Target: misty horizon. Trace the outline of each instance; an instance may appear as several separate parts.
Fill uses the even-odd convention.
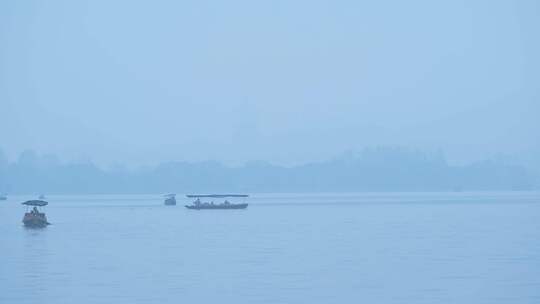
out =
[[[15,162],[10,162],[0,153],[0,191],[19,194],[38,193],[61,194],[149,193],[190,192],[298,192],[362,192],[437,191],[519,191],[540,189],[540,176],[538,172],[514,162],[502,159],[479,161],[464,165],[451,165],[441,152],[430,153],[397,147],[376,147],[318,162],[310,162],[293,166],[281,166],[262,161],[254,161],[232,166],[215,161],[190,162],[182,161],[170,161],[151,166],[129,168],[120,164],[106,168],[101,167],[88,160],[76,162],[63,162],[51,155],[40,155],[31,151],[23,152]]]
[[[446,153],[440,149],[429,150],[393,145],[381,145],[377,146],[364,147],[357,150],[348,150],[340,152],[325,158],[315,159],[306,159],[301,162],[284,162],[274,161],[267,159],[245,159],[241,161],[229,162],[218,159],[204,158],[206,159],[187,159],[181,155],[167,159],[144,163],[135,163],[124,162],[120,159],[114,160],[104,163],[97,161],[90,155],[82,155],[72,158],[62,157],[54,153],[45,153],[32,149],[23,149],[20,153],[16,153],[9,155],[0,145],[0,163],[16,164],[31,159],[38,163],[61,164],[90,163],[102,169],[107,170],[117,168],[122,168],[128,170],[134,170],[159,166],[160,164],[177,162],[182,163],[196,163],[215,162],[230,168],[240,167],[255,163],[264,163],[276,166],[287,167],[291,167],[302,166],[307,164],[325,162],[345,158],[355,157],[369,151],[405,151],[443,159],[446,164],[457,166],[468,165],[479,162],[490,161],[522,166],[532,172],[536,172],[540,173],[538,163],[535,158],[527,158],[525,154],[520,155],[500,154],[495,154],[466,161],[457,161],[450,159]]]
[[[432,304],[477,303],[539,303],[540,297],[540,0],[369,1],[339,0],[252,1],[174,0],[0,0],[0,245],[0,303],[113,303],[326,304],[331,303]]]

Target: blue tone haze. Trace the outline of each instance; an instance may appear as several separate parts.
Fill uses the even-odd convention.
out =
[[[0,145],[12,161],[27,148],[65,160],[92,160],[101,165],[154,165],[167,161],[217,161],[230,165],[260,160],[275,164],[292,165],[328,160],[347,151],[360,151],[366,147],[399,146],[426,151],[442,150],[452,164],[465,164],[493,157],[515,157],[540,170],[540,106],[538,84],[540,80],[540,3],[535,0],[511,1],[396,1],[241,1],[130,1],[1,1],[0,7]]]
[[[223,1],[201,0],[5,0],[0,2],[0,304],[191,303],[229,304],[290,303],[540,304],[540,4],[538,0],[369,1],[353,0],[233,0]],[[249,207],[244,210],[186,210],[184,193],[250,193]],[[43,229],[24,229],[22,202],[43,193],[50,204],[45,209],[51,225]],[[177,193],[178,206],[163,206],[164,193]],[[32,212],[25,218],[37,221],[43,217]]]

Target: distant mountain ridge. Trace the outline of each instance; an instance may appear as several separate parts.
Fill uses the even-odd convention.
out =
[[[0,192],[16,193],[79,194],[107,193],[112,194],[118,193],[219,192],[337,192],[388,191],[457,191],[524,190],[538,189],[538,177],[522,166],[493,161],[484,161],[462,166],[449,165],[442,154],[431,154],[400,148],[383,148],[364,149],[359,153],[351,153],[332,160],[289,167],[278,166],[263,162],[251,162],[239,167],[229,167],[217,162],[166,162],[152,168],[129,170],[120,168],[105,170],[89,162],[63,164],[51,158],[43,158],[34,153],[28,152],[23,153],[17,162],[10,162],[0,156]]]

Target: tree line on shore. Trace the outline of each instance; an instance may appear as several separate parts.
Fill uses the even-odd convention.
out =
[[[441,153],[425,153],[402,148],[382,148],[364,149],[358,153],[351,153],[331,160],[288,167],[275,165],[265,162],[251,162],[235,167],[227,166],[215,161],[197,162],[170,162],[162,163],[154,167],[129,170],[121,167],[104,169],[88,161],[82,162],[63,163],[50,156],[41,156],[31,151],[23,152],[17,161],[10,162],[0,152],[0,193],[26,194],[30,193],[65,194],[125,193],[212,192],[342,192],[383,191],[490,191],[527,190],[538,189],[537,176],[522,166],[489,160],[463,165],[450,165]]]

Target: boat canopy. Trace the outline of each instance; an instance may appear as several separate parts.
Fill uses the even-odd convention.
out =
[[[185,195],[189,198],[218,198],[235,197],[247,197],[250,195],[240,194],[208,194],[204,195]]]
[[[32,206],[44,206],[48,205],[48,202],[41,200],[30,200],[22,203],[23,205]]]

